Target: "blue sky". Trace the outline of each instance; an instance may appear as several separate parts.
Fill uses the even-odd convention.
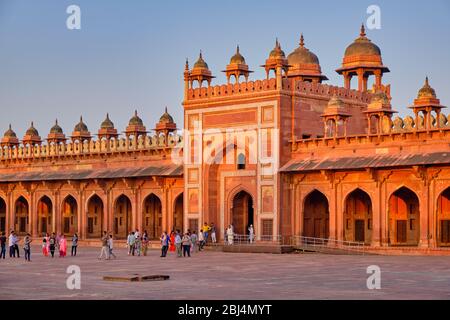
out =
[[[298,46],[300,32],[304,33],[306,46],[319,56],[323,72],[331,80],[327,83],[343,85],[343,80],[333,71],[339,67],[346,47],[358,36],[360,24],[367,19],[366,9],[371,3],[381,7],[381,30],[367,30],[368,37],[381,48],[384,62],[392,71],[384,77],[384,82],[392,85],[393,107],[404,115],[427,74],[443,105],[450,105],[450,2],[445,0],[417,1],[366,1],[362,0],[332,1],[295,1],[241,0],[215,1],[65,0],[0,0],[0,135],[4,132],[10,122],[18,135],[22,137],[31,120],[44,138],[57,117],[66,134],[71,133],[81,114],[92,133],[96,133],[107,111],[119,130],[123,130],[136,108],[149,129],[153,128],[166,105],[180,127],[182,123],[183,68],[186,56],[193,64],[201,49],[210,68],[216,77],[214,84],[223,83],[225,78],[222,72],[239,43],[243,55],[254,72],[252,79],[262,78],[264,74],[259,65],[263,64],[278,37],[284,51],[288,54]],[[66,9],[71,3],[81,7],[81,30],[67,30],[66,25]]]

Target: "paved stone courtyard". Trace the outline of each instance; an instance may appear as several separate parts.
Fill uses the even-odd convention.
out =
[[[209,252],[196,253],[190,258],[178,258],[171,252],[165,260],[159,257],[160,252],[152,249],[147,257],[128,257],[124,248],[116,249],[117,260],[101,261],[96,258],[100,250],[96,248],[79,248],[79,256],[53,259],[43,257],[38,247],[34,247],[32,253],[32,262],[26,263],[21,253],[21,258],[0,260],[0,299],[198,299],[202,300],[213,299],[406,299],[450,299],[450,257],[386,256],[355,256],[312,254],[290,254],[286,255]],[[102,280],[103,276],[130,276],[134,274],[144,275],[161,274],[170,275],[170,280],[143,282],[110,282]],[[366,286],[367,275],[366,268],[370,265],[378,265],[381,269],[381,290],[368,290]],[[67,267],[74,264],[81,268],[81,290],[70,290],[66,288]]]

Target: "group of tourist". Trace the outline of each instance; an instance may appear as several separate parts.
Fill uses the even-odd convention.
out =
[[[60,234],[52,233],[50,236],[47,232],[42,239],[42,252],[45,257],[51,256],[53,259],[55,255],[55,251],[59,252],[59,257],[64,258],[67,254],[67,240],[64,234]],[[78,235],[75,233],[72,237],[71,256],[76,256],[77,252],[78,242]]]
[[[20,239],[15,231],[11,231],[8,240],[9,254],[10,258],[20,258],[20,254],[19,245]],[[31,236],[28,232],[24,237],[23,242],[24,256],[26,261],[31,262],[31,244],[32,240]],[[6,244],[7,240],[5,232],[2,232],[0,236],[0,245],[1,249],[0,254],[0,260],[1,258],[5,259],[6,255]]]
[[[176,252],[177,257],[190,257],[191,253],[195,252],[202,251],[204,247],[208,242],[210,237],[213,244],[217,243],[216,232],[216,228],[213,222],[209,225],[206,221],[198,233],[195,230],[191,232],[189,228],[186,233],[183,234],[179,229],[175,230],[172,230],[169,235],[165,230],[160,238],[161,244],[161,257],[166,257],[168,251],[172,252]]]
[[[140,232],[137,228],[136,230],[129,233],[127,239],[128,255],[132,255],[133,256],[135,255],[140,256],[141,254],[145,256],[147,255],[147,252],[149,243],[149,239],[147,231],[145,230],[141,236]]]

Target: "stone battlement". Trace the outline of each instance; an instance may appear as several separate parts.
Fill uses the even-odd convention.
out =
[[[11,147],[4,147],[0,149],[0,161],[3,162],[17,160],[25,160],[42,159],[55,157],[92,156],[104,154],[131,152],[153,151],[157,154],[160,150],[171,149],[177,146],[182,146],[182,136],[177,134],[170,134],[168,138],[168,143],[166,144],[164,135],[156,136],[140,136],[136,139],[132,137],[126,138],[95,140],[80,142],[76,141],[57,144],[33,145],[35,146],[26,145],[22,145]]]
[[[275,77],[268,79],[244,82],[233,84],[227,84],[189,89],[186,99],[187,101],[227,97],[231,97],[248,94],[266,92],[277,90],[276,81]],[[294,81],[290,79],[284,78],[282,82],[282,90],[287,90],[292,91],[292,86],[294,86],[294,94],[300,94],[322,96],[330,98],[334,95],[344,99],[351,99],[363,103],[370,103],[371,92],[363,92],[356,90],[330,85],[318,83],[314,83],[305,81]]]

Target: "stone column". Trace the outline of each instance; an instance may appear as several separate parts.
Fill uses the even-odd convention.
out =
[[[424,181],[421,185],[421,190],[419,198],[419,218],[420,222],[419,235],[419,247],[429,247],[429,226],[430,206],[429,185]]]
[[[358,91],[364,92],[364,71],[363,69],[359,69],[357,70],[358,80]]]
[[[14,229],[14,206],[12,202],[12,193],[11,191],[7,191],[6,196],[6,213],[5,230],[6,236],[8,236],[10,232],[10,230]]]
[[[339,240],[343,240],[344,231],[343,228],[343,212],[341,209],[340,201],[338,201],[342,195],[342,191],[340,185],[333,184],[331,187],[331,195],[329,205],[329,237]],[[339,186],[339,191],[338,189]]]
[[[375,191],[374,196],[372,200],[372,233],[371,246],[378,247],[381,245],[381,221],[382,217],[381,210],[381,202],[382,196],[381,187],[381,183],[375,181]]]

